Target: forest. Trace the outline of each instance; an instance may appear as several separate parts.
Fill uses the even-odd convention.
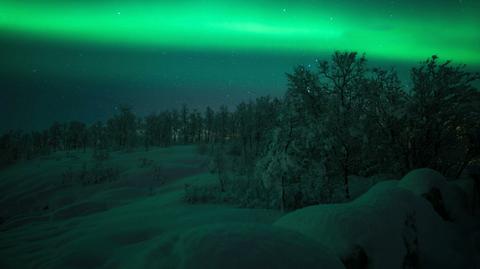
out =
[[[28,132],[9,131],[0,136],[0,167],[4,168],[17,162],[62,151],[93,150],[92,158],[101,162],[109,157],[110,152],[117,151],[148,150],[153,147],[196,144],[198,152],[210,156],[209,170],[219,175],[218,184],[211,186],[185,186],[185,200],[191,203],[233,203],[244,207],[275,208],[288,211],[312,205],[350,200],[349,179],[352,175],[368,177],[376,174],[397,179],[413,169],[426,167],[434,169],[449,178],[457,178],[467,169],[480,165],[480,93],[474,86],[480,75],[467,70],[466,66],[439,60],[436,55],[412,68],[408,84],[399,80],[395,70],[370,67],[364,55],[353,52],[335,52],[329,60],[319,61],[316,67],[296,66],[288,75],[288,89],[281,98],[263,97],[240,103],[234,109],[223,105],[217,109],[207,108],[203,111],[190,108],[186,103],[178,109],[166,110],[143,117],[137,116],[129,105],[120,105],[113,116],[106,121],[91,124],[75,121],[62,123],[56,122],[45,130]],[[342,196],[335,195],[337,188],[342,188]]]

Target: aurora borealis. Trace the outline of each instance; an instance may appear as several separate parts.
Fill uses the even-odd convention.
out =
[[[288,72],[294,64],[314,64],[316,57],[324,57],[335,50],[353,50],[366,53],[369,59],[391,65],[414,64],[433,54],[472,66],[480,66],[480,2],[474,0],[436,1],[385,1],[373,0],[309,1],[305,0],[291,1],[84,1],[26,1],[2,0],[0,4],[0,44],[3,61],[0,70],[3,80],[3,91],[7,97],[0,104],[10,107],[11,113],[18,106],[35,107],[24,114],[24,118],[38,110],[45,115],[54,115],[74,107],[90,111],[91,115],[105,113],[117,102],[131,102],[144,113],[156,106],[195,100],[195,105],[220,103],[230,96],[234,102],[253,93],[278,95],[284,88],[283,72]],[[24,101],[20,96],[32,96],[40,91],[43,99],[51,103],[47,108]],[[63,114],[69,117],[76,114],[71,111]],[[52,108],[56,103],[58,112],[52,112]],[[16,127],[12,119],[11,126]]]
[[[97,4],[95,0],[82,4],[72,4],[67,1],[54,1],[50,4],[19,1],[7,2],[1,5],[0,29],[48,39],[105,44],[119,44],[127,46],[160,46],[174,48],[194,48],[216,50],[228,49],[241,50],[303,51],[316,53],[340,49],[363,51],[371,56],[407,60],[417,60],[433,53],[447,56],[466,63],[480,63],[479,44],[480,36],[477,4],[473,1],[423,1],[419,4],[407,1],[344,1],[254,1],[163,1],[141,4],[134,2]]]

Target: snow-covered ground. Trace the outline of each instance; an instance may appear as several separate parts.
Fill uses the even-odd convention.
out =
[[[183,202],[184,184],[210,184],[218,179],[205,170],[205,157],[197,154],[194,147],[174,147],[167,149],[154,149],[148,152],[113,153],[108,164],[120,167],[121,174],[119,180],[111,183],[84,186],[60,184],[62,171],[71,166],[78,170],[84,161],[89,159],[89,153],[65,154],[18,164],[0,172],[0,213],[4,220],[0,227],[0,268],[139,268],[346,268],[341,261],[365,265],[369,268],[398,268],[418,262],[419,268],[479,268],[480,251],[479,220],[472,217],[468,209],[468,200],[471,195],[468,183],[448,182],[435,171],[425,169],[413,171],[400,181],[362,181],[361,177],[351,181],[358,198],[349,203],[313,206],[285,214],[275,210],[243,209],[225,205],[190,205]],[[152,179],[153,167],[158,164],[162,166],[162,183]],[[440,203],[451,220],[445,221],[438,212]],[[153,165],[139,165],[138,159],[152,160]],[[441,203],[436,192],[430,192],[434,186],[441,194]],[[436,208],[426,198],[426,194],[436,202]]]

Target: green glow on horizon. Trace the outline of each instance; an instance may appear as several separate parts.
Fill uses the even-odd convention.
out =
[[[400,8],[393,17],[372,7],[359,10],[354,7],[348,9],[337,7],[331,4],[320,4],[313,8],[296,1],[293,5],[282,5],[275,1],[263,1],[261,5],[251,1],[234,2],[206,1],[202,4],[198,1],[185,2],[174,1],[169,4],[159,3],[137,4],[130,2],[119,4],[106,3],[102,4],[39,4],[35,2],[5,1],[0,4],[0,30],[48,40],[65,41],[129,47],[160,47],[185,49],[230,50],[319,53],[337,50],[354,50],[366,53],[370,56],[384,59],[405,60],[422,60],[433,54],[437,54],[441,57],[469,64],[480,64],[480,21],[474,16],[478,9],[469,9],[462,14],[454,14],[448,17],[425,13],[424,10],[412,13]]]

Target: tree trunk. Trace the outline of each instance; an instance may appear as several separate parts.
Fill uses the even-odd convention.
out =
[[[348,175],[349,177],[349,166],[348,168],[349,160],[349,151],[347,147],[345,146],[344,145],[345,154],[345,158],[343,164],[343,174],[345,190],[346,198],[348,200],[350,199],[349,184]]]
[[[348,171],[348,167],[346,164],[344,167],[343,175],[344,179],[344,183],[346,198],[348,201],[350,198],[349,186]]]
[[[466,156],[460,167],[455,176],[455,179],[459,179],[459,178],[464,170],[465,170],[466,167],[470,162],[469,158],[467,157],[469,154],[469,152],[467,152]]]
[[[222,193],[225,192],[225,188],[224,184],[225,186],[224,181],[223,174],[220,174],[219,177],[220,189]]]
[[[286,201],[284,200],[286,200],[285,195],[285,177],[286,176],[282,175],[281,182],[281,211],[284,212],[285,210],[285,205]]]

